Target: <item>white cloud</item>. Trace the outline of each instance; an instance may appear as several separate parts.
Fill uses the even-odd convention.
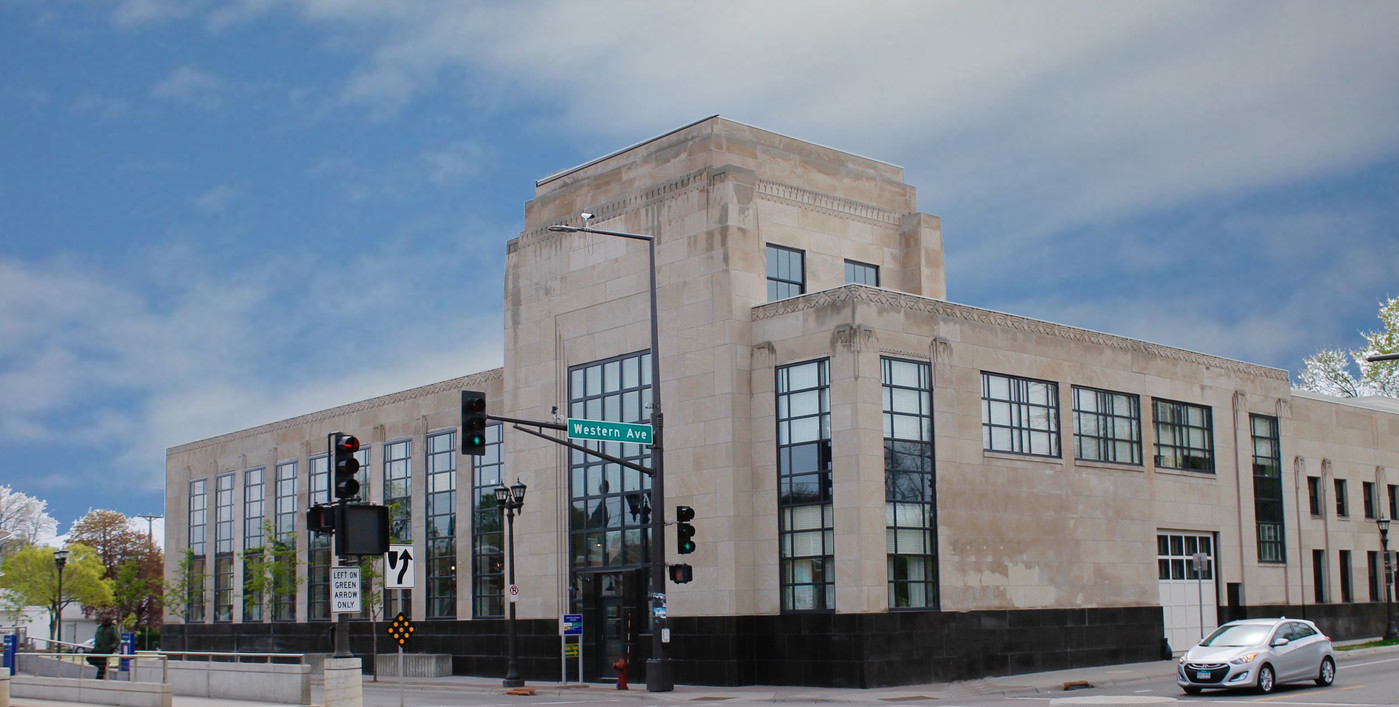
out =
[[[207,191],[195,199],[195,206],[202,211],[213,213],[223,212],[239,194],[239,190],[227,185],[220,185]]]
[[[175,69],[151,88],[151,96],[178,104],[208,110],[219,109],[236,89],[232,83],[196,67],[182,66]]]

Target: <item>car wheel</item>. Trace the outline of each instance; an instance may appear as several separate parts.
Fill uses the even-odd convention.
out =
[[[1323,659],[1319,673],[1315,680],[1316,684],[1323,687],[1329,686],[1334,683],[1336,671],[1334,661],[1329,657]]]
[[[1182,688],[1185,693],[1189,695],[1198,695],[1202,692],[1202,688],[1194,686],[1186,686]]]
[[[1260,693],[1267,694],[1272,692],[1275,687],[1275,676],[1274,669],[1269,665],[1265,664],[1259,668],[1257,688]]]

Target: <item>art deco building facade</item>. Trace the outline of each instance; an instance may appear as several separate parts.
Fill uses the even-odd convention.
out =
[[[401,609],[418,622],[417,651],[451,654],[459,674],[504,674],[503,541],[493,487],[521,480],[528,499],[515,523],[523,674],[531,680],[559,678],[559,615],[584,613],[586,678],[605,679],[624,650],[638,666],[648,652],[649,477],[496,424],[484,458],[458,455],[459,390],[484,390],[492,414],[540,421],[560,416],[639,423],[649,418],[651,398],[647,247],[628,240],[547,230],[590,212],[592,227],[656,236],[667,518],[678,504],[696,509],[697,552],[667,559],[693,565],[694,582],[667,587],[671,656],[679,683],[879,686],[1157,658],[1164,644],[1181,651],[1219,621],[1248,614],[1306,615],[1340,638],[1374,633],[1383,614],[1383,567],[1375,518],[1399,511],[1399,406],[1297,393],[1281,370],[954,303],[947,298],[940,220],[920,212],[899,168],[715,117],[539,181],[520,235],[505,245],[503,368],[171,448],[167,460],[167,538],[169,579],[197,578],[168,628],[171,641],[199,649],[328,651],[328,549],[304,529],[304,508],[328,497],[324,435],[338,429],[360,436],[368,498],[392,506],[397,538],[417,551],[415,588],[385,592],[389,617]],[[295,577],[249,585],[269,565],[243,557],[246,549],[276,546]],[[608,453],[648,464],[648,447],[606,442]],[[372,627],[358,623],[353,648],[367,654]]]

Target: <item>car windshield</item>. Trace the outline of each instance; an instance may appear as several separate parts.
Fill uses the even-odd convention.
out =
[[[1221,627],[1198,645],[1208,647],[1238,647],[1256,645],[1262,643],[1271,629],[1272,625],[1246,624],[1240,625],[1228,625]]]

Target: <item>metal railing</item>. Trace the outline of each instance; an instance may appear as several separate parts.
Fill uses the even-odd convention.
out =
[[[305,664],[305,654],[297,653],[260,653],[238,652],[196,651],[162,651],[152,652],[179,661],[205,660],[209,662],[226,662],[239,663],[252,662],[288,664]]]
[[[21,662],[34,666],[31,670],[26,670],[24,674],[31,674],[35,677],[83,678],[87,669],[96,667],[89,661],[105,659],[108,676],[125,672],[127,681],[133,681],[135,664],[129,664],[132,669],[125,671],[119,670],[120,661],[157,660],[161,666],[161,683],[168,683],[168,660],[167,656],[151,652],[143,652],[132,655],[108,654],[88,654],[68,652],[25,652],[16,654],[16,673]],[[74,665],[81,669],[79,676],[63,675],[65,665]],[[46,660],[31,660],[37,658]]]

